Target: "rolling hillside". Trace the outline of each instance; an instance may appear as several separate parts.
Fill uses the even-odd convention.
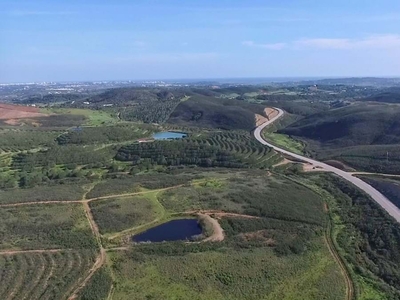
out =
[[[360,99],[360,101],[369,101],[373,102],[390,103],[400,103],[400,89],[398,88],[393,88],[388,91],[383,92],[373,96]]]
[[[208,127],[224,129],[239,129],[252,130],[255,126],[255,118],[254,116],[256,113],[262,115],[265,107],[262,105],[254,104],[250,104],[246,102],[230,99],[222,99],[195,95],[188,100],[179,104],[169,118],[168,123],[181,125],[185,125],[203,127]]]
[[[383,104],[366,104],[358,104],[313,115],[300,120],[281,130],[279,132],[298,138],[306,142],[308,152],[319,159],[326,160],[339,160],[357,169],[374,172],[398,173],[400,169],[400,107],[395,105]]]
[[[363,104],[359,105],[355,105],[312,115],[297,122],[280,131],[286,134],[309,139],[323,143],[336,148],[349,146],[366,145],[395,144],[400,143],[400,107],[385,105],[370,105]]]

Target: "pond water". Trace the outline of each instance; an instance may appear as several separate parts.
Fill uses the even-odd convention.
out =
[[[176,220],[173,220],[163,224],[159,225],[148,230],[140,234],[133,236],[132,239],[135,242],[158,242],[167,241],[190,240],[193,236],[198,235],[202,233],[202,228],[198,223],[196,219],[180,219]]]
[[[186,137],[187,135],[186,133],[180,132],[174,132],[169,131],[165,132],[159,132],[154,134],[153,137],[156,140],[176,139],[180,139]]]

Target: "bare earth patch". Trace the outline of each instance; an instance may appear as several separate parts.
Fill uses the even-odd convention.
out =
[[[269,108],[265,108],[264,111],[265,115],[266,115],[268,120],[270,120],[274,118],[279,114],[278,110],[277,110],[273,108],[267,107]]]
[[[260,126],[261,125],[267,121],[269,120],[266,117],[259,114],[255,114],[255,118],[256,126]]]
[[[256,126],[259,126],[273,118],[277,116],[279,112],[276,109],[267,107],[269,108],[267,108],[264,109],[264,115],[256,114],[255,113],[255,118]]]
[[[325,170],[319,167],[316,167],[311,164],[305,163],[301,164],[303,165],[303,171],[306,172],[325,171]]]
[[[209,215],[200,213],[197,215],[212,227],[212,233],[210,236],[203,240],[203,242],[209,242],[207,241],[215,242],[219,242],[224,240],[224,235],[223,230],[218,221],[217,220],[212,218]]]
[[[276,167],[284,165],[291,163],[292,163],[294,162],[288,159],[284,158],[283,159],[283,160],[276,164],[271,167]]]
[[[35,107],[29,107],[25,106],[0,103],[0,120],[4,120],[5,124],[16,126],[17,125],[21,125],[21,119],[29,119],[48,116],[48,115],[39,112],[39,109]],[[30,121],[34,124],[36,122],[33,120]],[[36,126],[41,126],[37,122]]]

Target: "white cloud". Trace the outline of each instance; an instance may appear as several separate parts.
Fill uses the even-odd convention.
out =
[[[284,48],[299,49],[322,49],[345,50],[357,50],[380,49],[400,49],[400,35],[392,34],[386,34],[384,35],[374,35],[363,38],[354,39],[346,38],[305,38],[286,43],[276,43],[266,44],[256,43],[253,41],[246,41],[242,42],[242,45],[250,47],[267,49],[270,50],[280,50]]]
[[[360,39],[331,39],[327,38],[305,39],[298,40],[293,43],[294,46],[300,48],[334,49],[385,49],[400,48],[400,35],[375,35]]]
[[[167,63],[184,62],[188,63],[197,62],[207,62],[217,58],[219,54],[206,52],[204,53],[160,53],[148,54],[129,56],[124,56],[112,59],[113,62],[136,63]]]
[[[267,49],[270,50],[280,50],[286,47],[286,43],[276,43],[262,44],[256,43],[253,41],[244,41],[243,40],[242,45],[250,47]]]

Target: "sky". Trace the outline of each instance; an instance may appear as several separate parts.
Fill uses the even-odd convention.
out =
[[[400,77],[400,0],[336,0],[332,1],[296,0],[245,0],[157,0],[116,0],[112,1],[96,0],[62,0],[8,1],[0,0],[0,82],[80,81],[89,80],[124,80],[213,78],[282,77],[337,77],[360,76]]]

